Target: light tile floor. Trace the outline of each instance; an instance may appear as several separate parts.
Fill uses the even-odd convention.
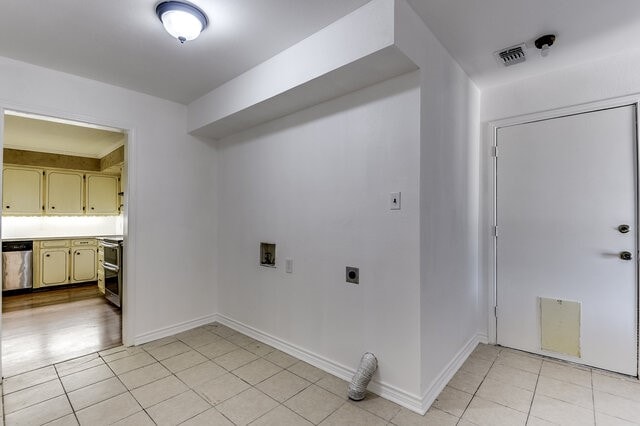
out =
[[[640,424],[640,383],[636,380],[582,367],[577,367],[509,349],[480,344],[424,416],[420,416],[391,402],[372,394],[360,402],[349,401],[346,396],[347,383],[295,358],[219,324],[215,323],[133,348],[118,347],[5,379],[2,387],[3,395],[4,420],[7,425],[97,425],[110,424],[140,426],[149,425],[313,425],[491,425],[625,425]]]

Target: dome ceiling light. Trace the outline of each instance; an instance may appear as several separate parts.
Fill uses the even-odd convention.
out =
[[[156,10],[157,15],[167,32],[182,43],[192,40],[198,37],[203,30],[208,26],[208,18],[202,10],[191,4],[180,1],[164,1],[157,5]]]

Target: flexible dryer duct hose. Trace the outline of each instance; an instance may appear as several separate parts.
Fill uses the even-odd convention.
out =
[[[377,368],[377,358],[371,353],[367,352],[363,354],[360,364],[348,388],[348,397],[353,400],[359,401],[365,398],[366,388]]]

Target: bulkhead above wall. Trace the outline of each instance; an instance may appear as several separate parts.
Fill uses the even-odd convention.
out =
[[[417,65],[397,45],[397,21],[396,2],[405,0],[374,0],[295,45],[194,101],[188,107],[188,131],[196,135],[218,139],[275,119],[417,69]]]

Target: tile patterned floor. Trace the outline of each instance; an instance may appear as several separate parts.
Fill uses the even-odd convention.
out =
[[[576,367],[508,349],[480,345],[451,381],[424,417],[370,393],[364,401],[352,402],[346,398],[347,383],[295,358],[216,323],[133,348],[118,347],[4,379],[3,387],[4,422],[8,425],[98,425],[109,424],[138,426],[151,425],[313,425],[438,425],[587,425],[633,425],[640,421],[640,383],[635,380],[586,368]]]

